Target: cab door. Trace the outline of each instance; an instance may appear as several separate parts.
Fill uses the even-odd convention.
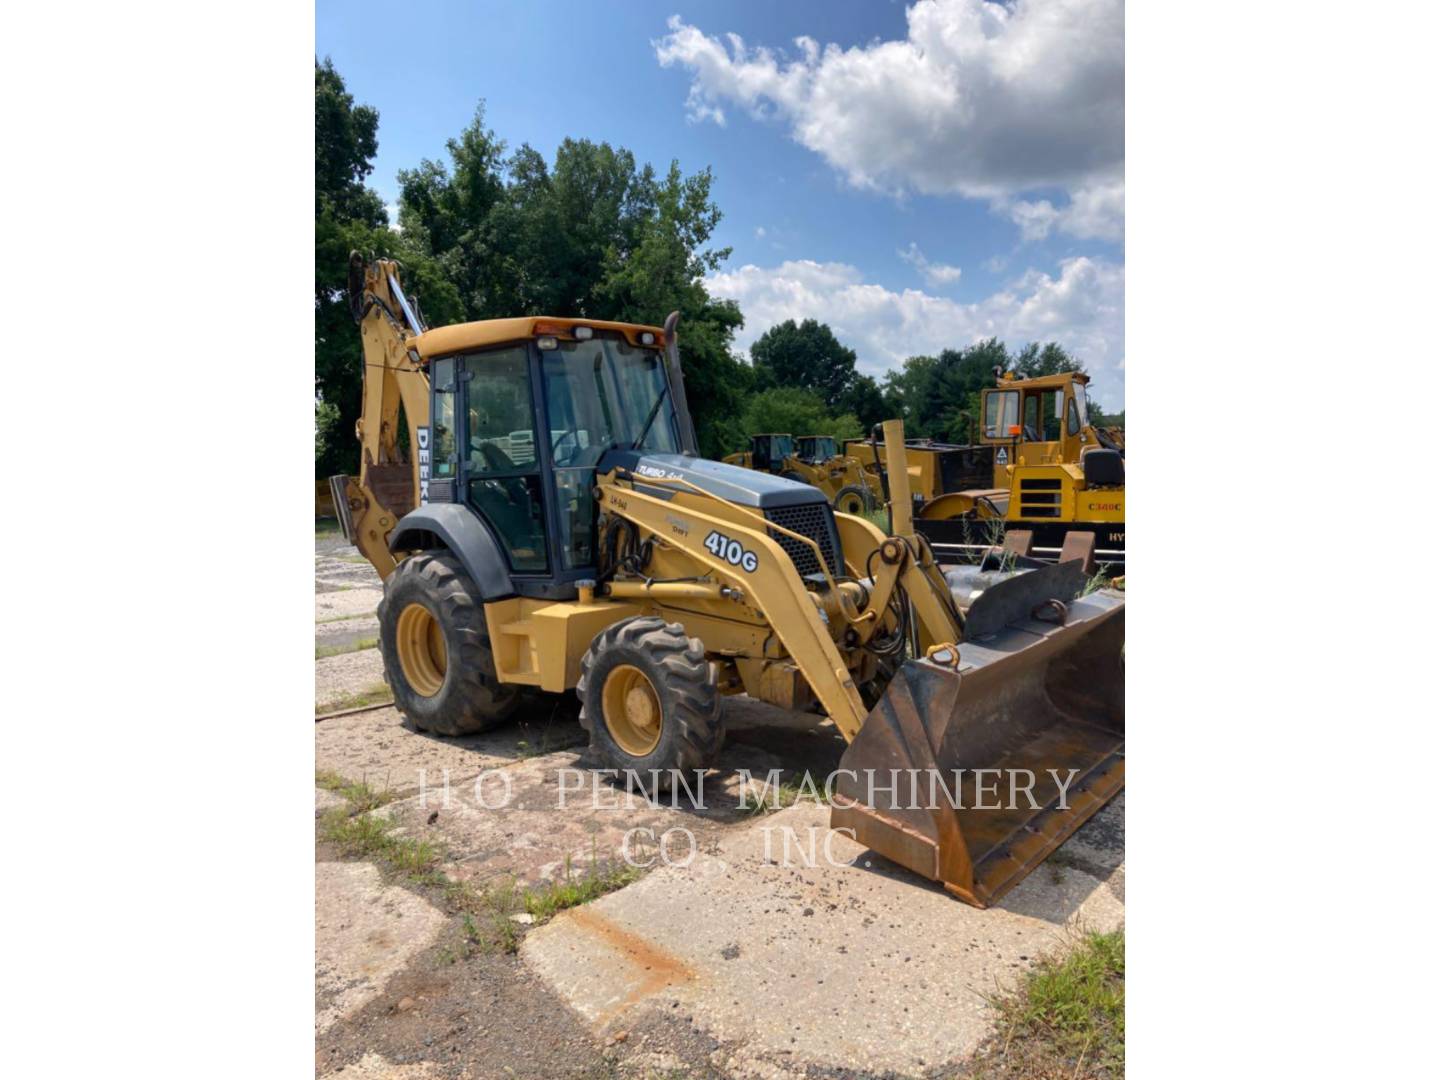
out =
[[[465,389],[463,480],[466,501],[486,520],[503,549],[512,571],[518,574],[544,574],[548,569],[542,468],[537,447],[529,349],[522,343],[463,356],[459,377]]]

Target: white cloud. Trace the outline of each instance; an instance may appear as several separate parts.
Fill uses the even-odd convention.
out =
[[[764,226],[757,226],[755,229],[755,237],[763,239],[766,235],[766,230]]]
[[[1061,261],[1054,274],[1032,269],[994,294],[969,304],[911,289],[896,292],[866,281],[860,271],[849,264],[793,260],[768,269],[752,265],[713,275],[705,282],[712,294],[738,300],[747,321],[736,342],[745,349],[766,329],[787,319],[815,318],[830,325],[840,339],[857,350],[860,370],[879,377],[911,355],[930,354],[994,336],[1017,346],[1029,341],[1058,341],[1086,364],[1095,381],[1092,391],[1108,411],[1124,407],[1123,266],[1099,259],[1080,257]]]
[[[660,64],[688,68],[692,77],[687,104],[691,120],[725,123],[724,102],[785,123],[797,141],[822,156],[856,186],[1009,201],[1028,191],[1055,187],[1074,194],[1070,210],[1074,235],[1106,235],[1098,214],[1114,207],[1081,207],[1082,192],[1120,190],[1124,145],[1124,0],[1020,0],[1004,5],[983,0],[919,0],[907,9],[907,37],[844,49],[801,36],[792,54],[748,46],[737,36],[713,37],[673,16],[668,34],[654,45]]]
[[[956,282],[962,277],[961,267],[930,261],[919,248],[917,243],[912,241],[908,248],[896,251],[900,258],[916,267],[926,282],[933,288],[939,288]]]
[[[1048,200],[1031,201],[1018,200],[997,202],[996,209],[1007,214],[1021,230],[1022,240],[1029,242],[1044,239],[1053,228],[1083,239],[1099,239],[1117,242],[1123,238],[1124,218],[1124,186],[1121,181],[1084,187],[1072,192],[1069,204],[1058,209]]]
[[[400,208],[398,202],[385,204],[385,208],[388,219],[388,227],[393,231],[400,231]]]

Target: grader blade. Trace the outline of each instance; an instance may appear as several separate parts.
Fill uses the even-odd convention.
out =
[[[858,842],[932,880],[973,905],[987,907],[1009,891],[1124,786],[1123,597],[1113,593],[1097,593],[1065,604],[1046,600],[982,638],[903,665],[843,756],[836,782],[831,828],[853,830]],[[1008,592],[1032,602],[1035,583],[1022,583],[1024,574]]]

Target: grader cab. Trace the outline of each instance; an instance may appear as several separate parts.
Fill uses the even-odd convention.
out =
[[[889,535],[864,518],[836,512],[813,486],[698,457],[679,360],[676,315],[659,327],[570,318],[523,317],[426,329],[401,290],[397,264],[352,257],[352,301],[365,353],[360,476],[332,479],[344,531],[384,578],[379,644],[397,708],[418,728],[455,736],[498,725],[545,694],[576,693],[596,758],[640,782],[662,787],[680,771],[714,766],[724,739],[723,697],[732,693],[825,715],[849,744],[838,773],[831,821],[877,851],[982,907],[1001,897],[1123,784],[1123,596],[1105,591],[1078,597],[1082,581],[1073,565],[950,583],[911,524],[908,482],[902,470],[891,485],[893,527]],[[1024,803],[992,806],[976,788],[977,772],[995,768],[1030,774]],[[884,443],[894,455],[903,448],[903,427],[887,423]]]

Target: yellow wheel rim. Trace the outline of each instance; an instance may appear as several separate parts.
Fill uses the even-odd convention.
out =
[[[422,697],[432,697],[440,691],[444,683],[448,657],[444,636],[438,621],[427,607],[413,602],[402,611],[396,625],[396,647],[403,675],[411,688]]]
[[[858,495],[852,494],[848,494],[840,500],[840,512],[850,514],[860,514],[863,510],[863,500]]]
[[[623,663],[613,669],[606,678],[602,693],[602,705],[605,724],[612,737],[622,750],[635,757],[644,757],[654,750],[660,739],[662,722],[661,707],[655,690],[649,679],[639,668]]]

